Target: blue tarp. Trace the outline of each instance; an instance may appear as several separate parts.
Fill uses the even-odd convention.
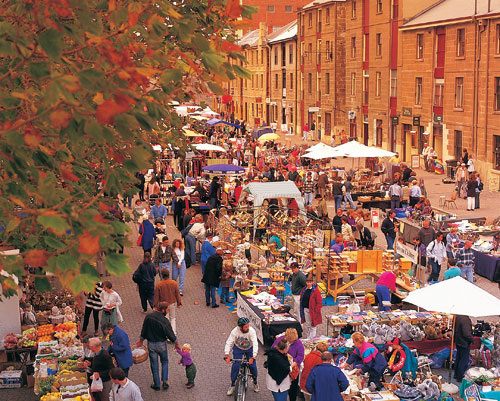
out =
[[[241,128],[239,125],[225,121],[215,118],[214,118],[207,121],[207,125],[211,125],[211,126],[219,124],[225,124],[234,127],[239,128],[237,129]]]

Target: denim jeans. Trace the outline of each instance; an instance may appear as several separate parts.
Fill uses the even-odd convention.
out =
[[[216,305],[216,293],[217,287],[206,284],[205,283],[205,288],[206,304],[208,305],[211,303],[212,306]],[[210,302],[210,299],[212,299],[212,302]]]
[[[344,199],[343,210],[346,210],[347,203],[349,203],[352,209],[356,210],[356,206],[353,200],[350,192],[346,192],[345,196],[344,194]]]
[[[430,275],[428,278],[428,282],[434,281],[438,281],[441,269],[441,265],[437,263],[437,261],[432,258],[429,258],[429,263],[431,267],[432,270]]]
[[[221,287],[221,291],[220,296],[221,301],[228,302],[229,296],[229,287]]]
[[[469,364],[470,356],[470,347],[461,347],[457,346],[457,351],[455,365],[455,375],[458,381],[462,380],[467,369]]]
[[[272,392],[273,397],[274,401],[285,401],[287,400],[288,390],[286,390],[282,392]]]
[[[145,283],[139,284],[139,293],[141,301],[141,304],[143,311],[147,311],[147,307],[148,301],[151,308],[152,310],[153,308],[154,296],[154,282],[152,283]]]
[[[186,275],[186,264],[184,260],[183,260],[181,264],[181,265],[180,269],[176,263],[172,268],[172,273],[171,278],[176,282],[178,277],[179,279],[179,287],[180,293],[183,293],[184,284]]]
[[[463,266],[461,267],[460,268],[461,272],[461,276],[466,279],[470,282],[473,283],[473,267],[471,266]]]
[[[243,350],[233,345],[233,359],[242,359],[243,355],[247,356],[246,357],[247,361],[253,356],[253,346],[248,350]],[[240,365],[240,362],[233,362],[231,369],[231,384],[233,387],[236,381]],[[253,376],[254,383],[257,383],[257,367],[255,359],[250,366],[250,372]]]
[[[401,198],[398,196],[391,196],[391,209],[393,210],[397,208],[400,208],[400,204]]]
[[[168,263],[159,263],[159,273],[161,278],[161,269],[163,268],[167,268],[169,271],[170,275],[169,277],[171,278],[172,271],[171,270],[171,262],[166,262]]]
[[[384,306],[382,301],[391,301],[391,295],[390,291],[388,287],[384,285],[376,285],[376,294],[379,304],[379,311],[389,311],[392,309],[388,306]]]
[[[193,235],[189,234],[188,233],[185,237],[185,241],[186,249],[185,247],[186,266],[190,266],[195,264],[196,262],[196,239]]]
[[[160,357],[161,365],[162,365],[161,382],[168,382],[168,358],[167,343],[166,341],[160,342],[149,342],[149,340],[147,345],[148,349],[150,364],[151,369],[155,386],[159,387],[161,383],[160,382],[159,370],[158,357]]]
[[[304,193],[305,205],[312,205],[313,197],[313,193]]]
[[[387,249],[389,250],[393,250],[394,248],[394,244],[395,238],[392,237],[388,235],[387,234],[386,239],[388,247]]]
[[[343,195],[334,195],[335,206],[335,210],[338,210],[341,206],[342,201],[343,197]]]

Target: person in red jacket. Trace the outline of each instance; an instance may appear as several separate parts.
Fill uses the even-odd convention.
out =
[[[322,363],[321,356],[322,353],[328,351],[328,345],[325,343],[318,343],[315,350],[310,352],[305,358],[303,362],[303,368],[300,377],[300,388],[304,395],[305,401],[311,401],[311,394],[307,392],[306,386],[306,382],[310,372],[312,368]]]
[[[312,277],[310,275],[306,281],[306,287],[304,287],[300,295],[300,309],[301,321],[304,325],[304,332],[308,334],[303,337],[310,339],[316,337],[316,327],[322,323],[321,307],[322,309],[322,297],[319,290],[314,282]]]

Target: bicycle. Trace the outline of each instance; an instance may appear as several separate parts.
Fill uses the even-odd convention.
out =
[[[240,362],[240,366],[235,384],[234,399],[236,401],[244,401],[245,399],[249,381],[251,373],[250,372],[250,365],[245,355],[243,355],[242,359],[231,359],[232,363],[236,362]]]

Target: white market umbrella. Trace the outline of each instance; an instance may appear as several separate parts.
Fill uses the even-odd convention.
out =
[[[343,155],[338,153],[334,148],[329,149],[325,148],[321,149],[317,149],[303,155],[301,157],[305,158],[309,158],[315,160],[325,159],[330,158],[338,157]]]
[[[226,152],[226,150],[222,147],[215,145],[205,143],[203,144],[195,144],[193,145],[197,150],[202,151],[215,151]]]
[[[474,317],[478,317],[500,315],[500,299],[483,290],[479,287],[460,277],[456,277],[410,292],[404,301],[433,312],[444,313],[456,315],[464,315]]]
[[[308,152],[308,153],[319,150],[327,149],[330,150],[334,149],[334,148],[322,142],[320,142],[316,144],[305,150]]]
[[[351,158],[379,157],[390,157],[395,155],[395,153],[387,151],[383,149],[375,147],[370,147],[360,143],[356,141],[351,141],[344,144],[338,146],[333,149],[340,154],[339,155]]]

